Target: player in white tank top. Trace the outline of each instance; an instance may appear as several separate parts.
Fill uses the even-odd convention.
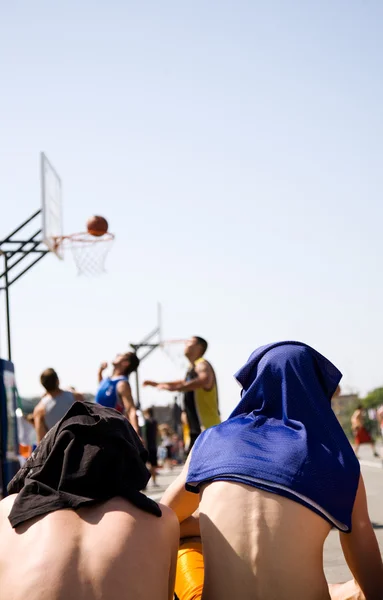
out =
[[[56,372],[51,368],[44,371],[40,378],[41,383],[45,389],[46,393],[34,409],[33,415],[37,438],[38,444],[47,432],[63,417],[75,401],[83,399],[81,395],[74,392],[66,391],[60,389],[59,379]]]
[[[57,396],[53,397],[50,394],[42,398],[41,403],[45,410],[45,422],[48,430],[52,428],[66,413],[75,401],[74,393],[67,391],[61,391]]]

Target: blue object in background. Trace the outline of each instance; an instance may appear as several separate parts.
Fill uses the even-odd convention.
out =
[[[0,359],[0,468],[0,497],[6,495],[6,488],[9,482],[19,469],[20,465],[18,454],[18,442],[16,418],[17,396],[14,367],[12,362]]]

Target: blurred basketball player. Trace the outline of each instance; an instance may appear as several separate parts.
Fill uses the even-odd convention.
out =
[[[129,382],[129,375],[137,370],[139,363],[139,359],[135,353],[130,352],[123,354],[118,354],[112,363],[113,367],[112,377],[103,378],[103,373],[109,364],[105,362],[101,364],[98,374],[99,386],[95,399],[96,403],[108,408],[112,408],[126,415],[136,432],[139,433],[139,427],[137,414],[132,395],[131,388]]]
[[[145,421],[145,430],[144,439],[145,443],[148,453],[148,462],[150,465],[150,470],[152,481],[153,486],[157,488],[157,481],[156,483],[158,462],[157,460],[158,444],[157,440],[158,434],[158,423],[154,417],[154,413],[153,408],[149,408],[144,410],[143,414]]]
[[[184,411],[186,415],[189,430],[190,442],[188,450],[190,451],[201,431],[220,423],[220,418],[218,402],[218,395],[216,377],[212,366],[204,357],[208,344],[204,339],[198,336],[194,336],[186,342],[184,354],[191,363],[184,380],[162,383],[151,381],[145,381],[144,385],[150,386],[169,391],[180,391],[184,392]]]
[[[383,406],[381,406],[377,411],[377,419],[379,426],[380,430],[380,434],[383,439]]]
[[[33,412],[33,423],[36,431],[37,441],[39,443],[45,435],[66,413],[75,401],[83,399],[82,395],[75,392],[64,390],[60,388],[60,384],[58,376],[54,369],[48,368],[41,374],[40,381],[46,392],[39,403],[36,406]]]
[[[352,432],[353,430],[355,447],[354,448],[356,456],[358,456],[359,450],[361,444],[370,444],[374,457],[379,457],[379,455],[376,451],[374,442],[372,438],[367,430],[365,426],[364,419],[364,414],[362,405],[358,405],[358,406],[352,415],[351,420]]]

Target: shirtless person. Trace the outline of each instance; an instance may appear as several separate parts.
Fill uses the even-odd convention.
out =
[[[308,346],[295,342],[285,342],[264,347],[255,351],[245,366],[236,375],[243,389],[240,403],[226,422],[201,434],[180,476],[164,494],[162,501],[176,512],[181,524],[189,522],[199,505],[205,572],[202,600],[321,600],[354,598],[383,599],[383,566],[377,542],[368,514],[365,490],[358,461],[331,408],[331,400],[342,374],[326,359]],[[323,545],[333,525],[338,528],[344,555],[356,581],[339,586],[328,586],[323,571]],[[196,577],[196,590],[201,578]],[[183,579],[180,571],[177,582]]]
[[[95,402],[105,407],[112,408],[126,415],[136,432],[140,434],[136,408],[133,399],[129,379],[130,374],[136,371],[139,365],[139,360],[136,354],[131,351],[126,353],[117,355],[112,364],[113,368],[112,376],[103,378],[103,373],[108,365],[106,362],[102,363],[99,369],[98,375],[99,387],[95,398]]]
[[[371,446],[374,457],[379,457],[379,455],[376,451],[374,442],[369,433],[365,427],[364,423],[364,419],[363,408],[360,404],[356,409],[352,415],[351,420],[351,425],[354,436],[355,452],[357,457],[359,453],[359,449],[361,444],[368,444]]]
[[[381,406],[377,411],[377,419],[380,431],[380,434],[383,439],[383,406]]]
[[[173,600],[175,561],[179,532],[177,520],[171,510],[152,501],[138,491],[144,488],[150,476],[145,466],[146,453],[140,441],[125,417],[95,404],[76,402],[62,421],[49,432],[22,469],[11,482],[7,490],[12,494],[0,503],[0,600],[76,600]]]
[[[184,380],[162,383],[151,381],[145,381],[143,386],[150,386],[169,391],[177,391],[184,392],[184,411],[189,432],[190,440],[188,451],[190,451],[200,433],[206,429],[220,423],[220,417],[218,403],[218,395],[216,377],[212,365],[203,357],[208,347],[207,341],[198,336],[194,336],[186,342],[185,349],[185,356],[189,359],[190,365]]]

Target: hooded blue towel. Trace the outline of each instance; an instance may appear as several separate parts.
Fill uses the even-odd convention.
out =
[[[360,474],[359,463],[331,407],[331,399],[342,377],[337,368],[318,352],[303,343],[295,342],[281,342],[259,348],[252,354],[244,367],[236,374],[236,378],[243,388],[241,400],[227,421],[205,431],[199,437],[193,448],[187,479],[187,490],[197,492],[201,484],[216,480],[236,481],[284,496],[301,503],[317,513],[339,529],[346,532],[351,531],[351,517]]]

